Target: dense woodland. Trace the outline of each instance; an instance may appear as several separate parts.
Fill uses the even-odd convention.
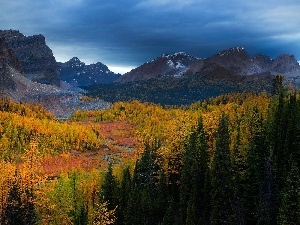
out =
[[[82,225],[87,224],[146,225],[259,224],[300,224],[300,181],[299,177],[300,155],[300,94],[292,88],[283,86],[283,77],[278,76],[274,81],[272,95],[265,93],[244,93],[223,95],[183,107],[164,107],[150,103],[142,103],[138,101],[124,102],[115,102],[110,109],[91,111],[78,111],[66,121],[59,121],[40,106],[17,103],[9,99],[0,99],[0,202],[0,224],[58,224],[71,224]],[[112,155],[112,148],[107,149],[108,141],[103,130],[103,126],[112,126],[116,124],[127,124],[135,141],[134,148],[129,156],[127,151]],[[103,151],[98,163],[88,168],[81,165],[67,169],[45,170],[45,162],[51,157],[56,160],[61,158],[66,165],[69,159],[78,157],[82,154],[92,154]],[[123,134],[119,133],[114,139],[121,139]],[[118,146],[123,144],[120,140]]]
[[[214,73],[209,76],[205,76],[198,74],[190,75],[183,78],[167,77],[154,78],[149,80],[134,82],[123,83],[101,84],[88,86],[83,88],[88,91],[88,95],[95,97],[99,97],[104,100],[109,102],[113,102],[138,100],[144,102],[150,102],[162,105],[188,105],[200,100],[202,101],[208,98],[217,96],[228,93],[253,91],[258,92],[265,90],[269,92],[271,88],[268,76],[263,79],[263,75],[260,79],[242,77],[243,76],[220,78],[214,79],[214,77],[218,75]]]

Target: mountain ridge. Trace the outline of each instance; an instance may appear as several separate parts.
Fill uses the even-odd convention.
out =
[[[117,81],[121,83],[139,81],[143,81],[154,78],[157,78],[161,76],[183,77],[198,74],[215,79],[228,79],[230,80],[235,79],[240,80],[242,76],[250,76],[246,79],[253,77],[259,77],[260,73],[265,79],[265,75],[271,76],[280,74],[286,76],[287,80],[299,83],[300,81],[300,65],[292,54],[282,54],[272,60],[268,55],[258,54],[252,57],[248,54],[245,48],[241,47],[235,47],[223,50],[205,59],[200,59],[194,56],[189,56],[190,61],[184,65],[184,69],[180,71],[176,67],[177,63],[183,61],[187,55],[185,52],[183,55],[177,53],[170,55],[163,55],[149,62],[145,63],[120,77]],[[174,62],[174,55],[182,57],[180,58],[176,58],[177,62]],[[175,66],[175,70],[169,69]]]
[[[95,84],[105,84],[112,83],[118,79],[122,75],[110,71],[108,67],[102,63],[98,62],[93,64],[87,65],[83,62],[77,57],[74,57],[64,63],[58,61],[58,64],[60,71],[61,80],[66,82],[76,87],[79,86],[87,86]]]
[[[180,77],[186,72],[189,65],[193,62],[199,58],[189,55],[183,52],[179,52],[174,54],[168,55],[170,54],[164,54],[149,62],[147,62],[140,66],[121,76],[116,82],[124,83],[136,81],[147,80],[161,76],[171,76]]]

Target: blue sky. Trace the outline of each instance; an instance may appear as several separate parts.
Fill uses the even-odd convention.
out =
[[[45,35],[47,43],[53,51],[57,61],[66,61],[75,55],[88,64],[99,61],[109,66],[110,70],[123,73],[164,53],[173,53],[183,51],[201,58],[207,57],[227,48],[238,46],[245,47],[250,56],[259,53],[268,54],[272,59],[283,53],[291,53],[300,61],[300,0],[266,0],[262,1],[228,0],[217,1],[205,0],[112,0],[106,1],[94,0],[11,0],[1,2],[0,15],[0,29],[16,29],[26,35],[41,34]]]

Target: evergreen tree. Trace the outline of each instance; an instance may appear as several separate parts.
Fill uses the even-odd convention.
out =
[[[270,154],[265,161],[264,171],[264,175],[262,185],[260,191],[260,203],[258,209],[258,224],[277,224],[276,219],[277,207],[276,202],[275,177],[273,165],[273,153],[271,148],[270,153]]]
[[[104,182],[102,186],[101,193],[101,198],[104,198],[99,200],[102,202],[103,201],[108,203],[107,207],[109,211],[115,209],[118,204],[117,189],[117,181],[114,175],[113,174],[112,165],[110,162],[108,169],[108,170],[105,175]]]
[[[285,91],[284,80],[284,76],[282,75],[276,75],[273,80],[272,83],[272,89],[271,91],[272,95],[282,95]]]
[[[211,175],[211,194],[212,198],[211,203],[212,210],[211,211],[211,224],[215,225],[226,224],[231,224],[233,219],[232,206],[233,196],[232,169],[230,155],[230,138],[228,128],[228,120],[227,116],[223,113],[219,121],[216,137],[216,147],[214,153],[212,164]]]
[[[205,189],[208,187],[209,179],[208,175],[209,173],[209,159],[207,141],[207,135],[205,131],[204,131],[202,118],[199,118],[198,124],[197,128],[193,130],[187,141],[183,158],[183,165],[181,177],[180,182],[180,223],[183,224],[195,223],[196,224],[204,224],[207,217],[209,217],[208,213],[209,211],[209,203],[208,199],[209,191]],[[187,214],[189,214],[189,218],[187,218]],[[198,214],[197,218],[194,214]]]
[[[127,209],[130,197],[131,187],[132,183],[130,171],[128,166],[127,166],[123,169],[121,183],[120,182],[119,198],[119,206],[117,209],[117,224],[124,224],[124,215]]]
[[[245,163],[244,154],[243,156],[243,151],[240,138],[240,125],[238,122],[237,129],[237,134],[234,147],[232,159],[233,179],[233,191],[234,191],[232,207],[234,216],[234,223],[237,224],[241,225],[245,224],[244,214],[244,210],[242,200],[242,175],[244,171]]]
[[[295,162],[291,156],[290,161],[290,170],[287,177],[286,178],[286,182],[284,190],[282,194],[282,198],[279,211],[278,220],[278,224],[282,225],[286,225],[299,224],[300,220],[300,177],[299,170],[296,163]]]
[[[166,212],[163,218],[163,220],[161,224],[162,225],[175,225],[177,224],[176,219],[176,209],[174,200],[172,196],[171,196],[168,202],[168,204]]]
[[[260,199],[260,191],[262,187],[264,176],[265,160],[267,156],[265,137],[262,130],[262,124],[259,125],[260,129],[256,129],[255,133],[252,136],[250,140],[250,146],[248,151],[246,155],[245,169],[243,187],[243,195],[242,193],[245,218],[245,223],[250,225],[257,224],[258,220],[258,210]]]
[[[141,159],[136,162],[134,173],[130,198],[126,212],[125,217],[125,224],[136,225],[144,224],[149,225],[157,224],[163,219],[159,217],[161,209],[159,208],[158,195],[158,188],[157,186],[158,182],[159,168],[156,162],[156,147],[150,147],[150,145],[146,145],[145,150],[141,157]]]
[[[19,225],[26,224],[22,221],[24,220],[23,216],[22,203],[19,185],[18,184],[15,180],[8,194],[7,201],[8,203],[5,209],[4,214],[4,219],[2,219],[6,222],[3,224],[21,224]]]

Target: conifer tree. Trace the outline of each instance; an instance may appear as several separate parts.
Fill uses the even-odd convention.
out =
[[[180,182],[180,224],[186,224],[190,223],[193,219],[195,224],[201,223],[203,224],[208,216],[207,214],[208,210],[208,198],[209,192],[206,188],[208,184],[209,180],[208,173],[209,169],[208,165],[209,159],[207,141],[207,135],[205,131],[204,131],[202,118],[199,118],[197,128],[193,130],[187,141],[183,158],[183,165],[181,177]],[[189,214],[189,218],[187,218],[187,213]],[[193,214],[197,214],[198,216],[194,216]]]
[[[176,219],[176,209],[174,200],[172,196],[170,196],[168,203],[166,212],[163,218],[161,225],[175,225],[177,224]]]
[[[258,224],[276,224],[277,203],[276,201],[275,178],[273,162],[273,156],[272,147],[270,150],[269,156],[266,158],[264,168],[264,174],[261,187],[260,190],[260,200],[258,210]]]
[[[299,224],[300,220],[300,177],[299,170],[297,166],[297,165],[291,156],[290,161],[290,170],[286,178],[285,188],[284,189],[282,193],[282,197],[279,211],[278,220],[278,224],[286,225],[293,224]]]
[[[243,202],[245,218],[245,223],[250,225],[253,224],[257,224],[258,220],[258,209],[260,200],[260,191],[262,187],[264,175],[265,161],[267,154],[265,139],[264,135],[261,129],[257,129],[253,135],[250,140],[250,144],[249,149],[246,155],[245,170],[244,174],[243,189]],[[263,126],[261,124],[257,126]]]
[[[237,134],[234,147],[232,159],[233,178],[233,200],[232,207],[234,216],[234,220],[235,224],[237,224],[241,225],[245,224],[244,213],[244,209],[242,201],[242,175],[244,171],[245,163],[245,161],[241,144],[240,135],[240,124],[238,124],[237,130]]]
[[[8,194],[7,201],[8,203],[4,211],[4,216],[3,220],[4,224],[18,224],[22,225],[23,223],[24,225],[27,223],[24,223],[24,214],[22,208],[22,201],[21,197],[20,188],[17,180],[15,180],[12,185],[10,190]]]
[[[129,202],[125,217],[125,224],[135,225],[144,224],[146,225],[159,224],[157,223],[163,219],[156,216],[160,214],[157,199],[158,199],[158,190],[157,186],[158,182],[159,168],[156,162],[156,147],[151,147],[148,143],[145,147],[144,153],[142,154],[141,159],[136,162],[132,184]]]
[[[124,215],[127,210],[130,197],[132,182],[130,171],[128,166],[127,166],[123,169],[122,174],[122,178],[120,183],[119,196],[119,206],[118,206],[116,214],[117,214],[117,224],[124,224]]]
[[[112,163],[109,163],[108,171],[106,172],[103,185],[102,186],[101,193],[101,197],[100,201],[101,203],[104,199],[104,202],[107,202],[107,206],[108,210],[114,210],[118,204],[117,189],[117,181],[114,175],[113,174]]]
[[[212,163],[211,176],[211,208],[211,224],[215,225],[226,224],[232,224],[233,215],[231,207],[232,207],[233,190],[232,177],[232,169],[230,155],[230,150],[229,146],[230,144],[230,140],[228,128],[228,119],[226,115],[222,113],[218,126],[217,130],[216,139],[216,145],[215,149]]]

